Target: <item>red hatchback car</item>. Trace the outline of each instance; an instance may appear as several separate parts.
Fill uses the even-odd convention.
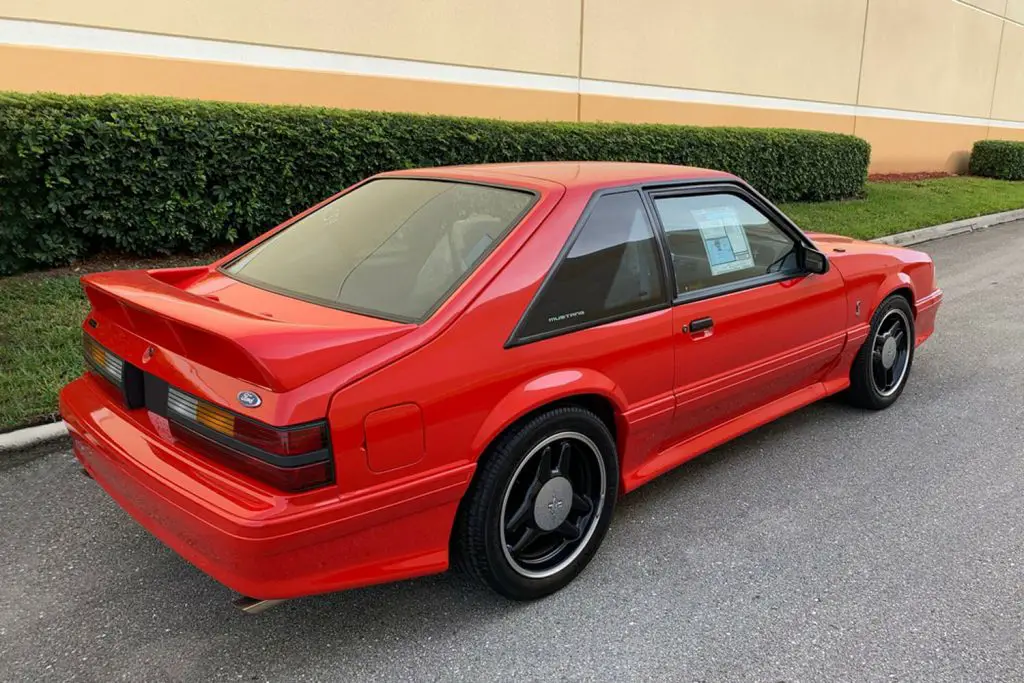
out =
[[[607,531],[619,495],[740,434],[838,391],[863,408],[885,409],[903,392],[916,348],[932,333],[941,295],[929,256],[916,251],[803,232],[749,185],[727,173],[673,166],[617,163],[530,163],[401,171],[375,176],[314,207],[210,266],[94,274],[82,278],[92,308],[83,327],[88,373],[62,389],[61,407],[83,467],[136,520],[188,560],[235,591],[260,600],[289,598],[441,572],[455,556],[468,571],[510,599],[535,599],[565,586],[592,558]]]

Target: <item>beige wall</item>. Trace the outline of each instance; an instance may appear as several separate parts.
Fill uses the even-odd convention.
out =
[[[983,137],[1024,138],[1024,130],[1004,122],[1024,122],[1024,0],[517,0],[81,0],[0,0],[0,18],[33,21],[34,36],[56,36],[18,45],[18,27],[0,25],[0,89],[95,93],[117,92],[530,119],[657,122],[703,125],[781,126],[855,133],[872,142],[874,171],[962,170],[972,142]],[[287,64],[256,63],[250,51],[204,52],[190,43],[183,55],[145,49],[162,35],[205,39],[223,47],[276,46],[294,48]],[[323,53],[384,57],[417,67],[391,74],[323,67]],[[61,25],[120,31],[93,34],[84,43],[66,44]],[[473,67],[434,78],[430,68]]]
[[[1007,0],[1007,4],[1005,12],[1006,18],[1020,23],[1024,23],[1024,0]]]
[[[575,74],[578,68],[580,0],[515,0],[514,4],[489,0],[0,0],[0,16],[243,42],[556,74]]]
[[[988,117],[999,54],[999,41],[1003,20],[947,0],[875,0],[871,5],[865,37],[859,104],[871,106],[977,117]]]
[[[995,14],[1003,15],[1005,11],[1007,3],[1007,0],[964,0],[965,3]]]
[[[677,0],[585,0],[582,77],[589,78],[851,104],[856,98],[860,51],[867,0],[730,0],[692,0],[684,3]]]
[[[1002,39],[999,74],[997,79],[991,113],[994,118],[1012,120],[1024,120],[1024,27],[1008,23],[1005,27]]]

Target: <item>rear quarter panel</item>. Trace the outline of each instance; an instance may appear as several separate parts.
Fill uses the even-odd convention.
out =
[[[620,416],[616,426],[621,450],[628,439],[631,447],[655,446],[656,436],[671,418],[673,357],[671,310],[667,308],[633,318],[507,349],[507,340],[569,235],[590,194],[569,192],[510,264],[445,332],[416,350],[336,393],[330,405],[330,422],[342,495],[359,489],[393,485],[396,481],[475,462],[491,441],[517,419],[540,406],[570,395],[597,394],[610,402]],[[374,472],[367,466],[363,420],[369,412],[383,407],[411,403],[422,409],[424,429],[423,457],[415,463],[387,472]]]

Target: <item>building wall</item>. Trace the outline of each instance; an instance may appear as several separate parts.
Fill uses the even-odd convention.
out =
[[[517,0],[151,0],[0,0],[0,89],[76,93],[138,93],[243,101],[307,104],[507,118],[792,127],[855,133],[873,143],[872,171],[963,170],[973,141],[986,138],[1024,138],[1024,0]]]

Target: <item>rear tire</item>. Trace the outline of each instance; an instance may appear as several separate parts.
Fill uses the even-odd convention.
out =
[[[617,496],[619,475],[615,442],[608,428],[595,414],[579,406],[566,406],[547,411],[506,432],[484,453],[456,521],[452,547],[462,568],[496,592],[512,600],[535,600],[561,589],[580,573],[596,553],[610,524]]]
[[[880,304],[873,315],[869,335],[855,358],[851,371],[851,385],[845,396],[851,404],[865,409],[880,410],[887,408],[898,399],[905,387],[913,362],[915,335],[913,311],[907,300],[899,295],[891,295]]]

